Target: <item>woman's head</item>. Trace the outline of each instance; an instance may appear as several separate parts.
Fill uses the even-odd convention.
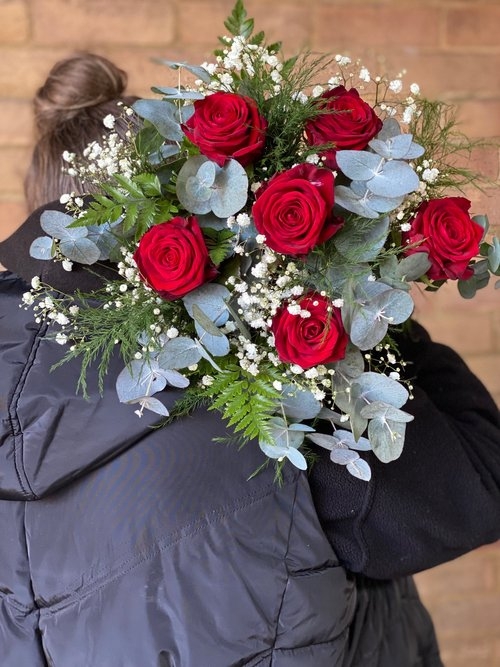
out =
[[[126,73],[104,57],[85,52],[76,54],[58,62],[54,65],[42,87],[37,91],[34,101],[35,127],[37,141],[25,182],[25,192],[28,208],[32,210],[45,203],[59,198],[61,194],[74,191],[80,193],[93,190],[88,185],[64,172],[62,156],[64,151],[81,155],[85,147],[92,141],[99,141],[106,131],[102,121],[109,113],[117,117],[114,130],[121,137],[128,129],[127,123],[119,117],[117,103],[132,104],[137,98],[124,95],[128,79]]]

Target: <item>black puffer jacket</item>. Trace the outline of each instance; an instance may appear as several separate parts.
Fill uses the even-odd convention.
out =
[[[251,481],[246,480],[263,461],[256,446],[241,451],[210,441],[225,432],[216,413],[203,412],[163,429],[151,429],[147,416],[140,419],[115,397],[112,372],[101,399],[95,389],[87,401],[75,395],[76,367],[70,365],[49,373],[49,369],[60,356],[60,346],[44,337],[45,327],[34,323],[30,315],[18,307],[22,287],[11,275],[1,278],[0,398],[2,421],[0,439],[0,651],[2,667],[220,667],[251,665],[283,667],[341,667],[355,602],[355,591],[320,527],[305,476],[290,467],[280,488],[274,483],[272,467]],[[162,397],[171,405],[177,394],[173,392]]]
[[[210,441],[225,430],[215,413],[200,412],[165,429],[151,429],[146,415],[141,419],[115,398],[114,381],[120,362],[109,376],[102,398],[91,380],[89,401],[75,394],[78,365],[68,364],[48,372],[63,351],[18,303],[26,285],[12,273],[0,276],[0,655],[2,667],[232,667],[250,665],[288,667],[440,667],[432,625],[407,575],[446,560],[500,536],[500,430],[496,408],[484,388],[450,349],[434,344],[418,329],[419,341],[403,340],[404,356],[415,361],[416,397],[409,407],[415,414],[401,460],[386,466],[373,461],[374,481],[368,484],[355,480],[321,454],[310,478],[290,467],[281,488],[274,483],[271,468],[246,481],[262,460],[256,446],[239,451]],[[0,244],[0,260],[23,272],[17,253],[28,252],[17,236],[16,245]],[[51,284],[69,289],[73,274],[44,276]],[[27,242],[33,234],[35,215],[19,233]],[[173,390],[162,398],[171,404],[177,395]]]

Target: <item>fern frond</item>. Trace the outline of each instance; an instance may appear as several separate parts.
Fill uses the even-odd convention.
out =
[[[275,378],[273,369],[261,369],[259,377],[255,377],[234,365],[216,376],[212,385],[208,388],[208,392],[213,401],[209,409],[216,409],[221,411],[223,417],[236,433],[241,433],[245,439],[270,439],[269,419],[275,412],[280,393],[271,385]]]

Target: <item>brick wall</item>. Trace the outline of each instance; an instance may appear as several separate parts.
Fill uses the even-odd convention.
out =
[[[0,224],[13,227],[25,216],[21,182],[27,165],[32,141],[30,100],[54,61],[77,49],[89,49],[111,58],[130,73],[130,92],[147,96],[150,85],[166,85],[174,80],[170,71],[150,61],[156,56],[198,63],[209,58],[217,35],[223,33],[222,22],[232,8],[232,0],[7,0],[0,0]],[[247,0],[248,11],[271,39],[284,39],[287,56],[303,47],[345,53],[363,59],[372,69],[407,70],[407,82],[418,81],[425,96],[457,102],[464,131],[473,136],[500,137],[500,2],[496,0],[309,0],[256,0]],[[447,667],[491,667],[500,665],[500,547],[495,544],[418,577],[418,583],[436,619]],[[453,284],[436,295],[416,294],[417,315],[437,339],[452,345],[462,354],[500,402],[500,293],[489,288],[471,303],[460,299]],[[500,233],[499,153],[494,146],[473,155],[474,162],[492,181],[484,192],[469,192],[475,213],[487,212],[496,231]]]

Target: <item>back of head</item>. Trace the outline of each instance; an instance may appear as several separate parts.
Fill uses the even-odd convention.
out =
[[[37,91],[34,101],[35,125],[37,143],[34,150],[32,161],[25,180],[25,192],[28,208],[32,210],[45,203],[59,198],[61,194],[74,191],[80,193],[92,191],[92,187],[63,171],[62,155],[64,151],[81,155],[85,147],[92,141],[99,141],[106,131],[102,120],[111,113],[116,119],[114,130],[122,139],[129,126],[120,115],[120,108],[117,103],[132,104],[137,98],[124,95],[128,79],[126,73],[106,58],[92,53],[78,53],[56,63],[51,70],[43,86]]]

